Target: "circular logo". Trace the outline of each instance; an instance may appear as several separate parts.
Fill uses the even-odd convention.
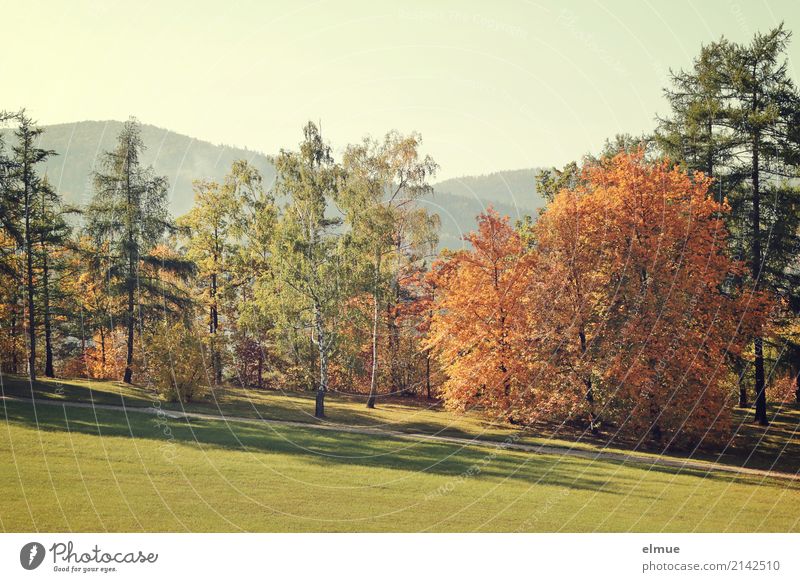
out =
[[[37,542],[30,542],[23,546],[20,552],[20,562],[23,568],[27,570],[32,570],[40,566],[44,559],[45,555],[45,549],[43,545]]]

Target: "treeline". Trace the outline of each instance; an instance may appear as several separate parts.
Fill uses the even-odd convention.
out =
[[[468,250],[434,255],[439,220],[417,201],[430,193],[436,162],[420,153],[420,136],[394,133],[348,146],[338,161],[316,125],[308,123],[299,147],[275,155],[276,181],[268,185],[247,162],[236,162],[223,181],[197,180],[193,210],[175,221],[167,211],[168,182],[139,162],[144,145],[136,120],[126,122],[113,151],[105,152],[93,177],[93,199],[83,208],[67,208],[38,168],[53,153],[36,147],[39,130],[24,112],[3,115],[16,128],[12,144],[0,144],[2,203],[0,333],[3,372],[118,379],[144,384],[165,398],[187,402],[222,384],[315,390],[317,416],[322,416],[328,390],[363,393],[369,407],[388,394],[442,398],[450,407],[481,410],[503,420],[527,425],[539,421],[580,423],[590,430],[680,444],[721,441],[731,436],[733,406],[754,404],[756,421],[768,424],[767,389],[776,401],[800,400],[799,237],[800,97],[786,70],[785,54],[790,34],[780,27],[741,45],[723,39],[702,48],[691,69],[674,73],[666,95],[672,110],[649,136],[614,138],[601,154],[540,174],[538,188],[549,200],[540,216],[514,224],[490,210],[480,216]]]
[[[431,396],[436,373],[429,355],[417,349],[431,309],[422,275],[437,243],[438,217],[429,215],[415,200],[432,191],[429,183],[437,164],[419,153],[420,136],[388,133],[382,141],[368,139],[347,148],[342,162],[335,161],[315,124],[308,123],[298,151],[283,151],[273,159],[278,179],[268,189],[258,172],[244,161],[234,163],[224,181],[196,180],[194,208],[176,221],[167,212],[168,181],[139,163],[144,144],[136,120],[125,122],[114,150],[104,153],[93,176],[93,198],[84,208],[66,208],[36,166],[53,154],[34,147],[40,131],[23,111],[4,118],[18,122],[10,155],[3,155],[3,326],[0,331],[4,372],[55,375],[57,359],[60,375],[116,379],[150,385],[165,397],[186,402],[227,381],[255,387],[310,388],[318,391],[317,416],[324,415],[324,396],[329,388],[368,393],[373,407],[378,391]]]

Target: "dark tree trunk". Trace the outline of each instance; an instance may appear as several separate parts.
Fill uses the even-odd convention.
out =
[[[19,368],[17,348],[17,338],[19,333],[17,324],[18,296],[15,291],[12,309],[11,330],[12,344],[11,373],[17,374]]]
[[[747,387],[742,376],[739,379],[739,407],[744,408],[748,407],[747,391]]]
[[[748,364],[740,359],[736,358],[733,361],[732,366],[737,375],[738,399],[738,406],[741,408],[745,408],[748,406],[747,385],[745,381]]]
[[[713,177],[714,168],[713,147],[711,144],[713,144],[713,121],[711,117],[709,117],[706,122],[706,138],[709,144],[706,154],[706,164],[705,172],[708,177]]]
[[[660,409],[651,395],[649,398],[650,402],[650,414],[651,422],[650,433],[651,437],[655,443],[661,443],[663,434],[658,420],[660,416]]]
[[[257,378],[258,388],[261,389],[263,388],[263,372],[264,356],[262,347],[258,345],[258,355]]]
[[[765,426],[769,424],[767,416],[767,407],[765,385],[764,358],[763,357],[763,341],[761,337],[755,337],[754,342],[755,384],[756,388],[755,401],[755,420],[760,424]]]
[[[80,358],[81,366],[86,372],[86,377],[88,380],[89,375],[86,363],[86,342],[85,333],[81,332],[81,356]],[[83,325],[83,315],[81,315],[81,322]]]
[[[760,229],[760,174],[759,169],[760,137],[757,131],[753,139],[752,156],[752,171],[751,175],[753,192],[752,203],[752,225],[753,231],[752,254],[752,274],[755,288],[759,289],[762,269],[762,255]],[[768,425],[763,350],[763,338],[759,335],[754,338],[755,396],[755,420],[762,425]]]
[[[26,270],[27,303],[28,319],[29,351],[28,365],[29,367],[29,377],[32,382],[36,379],[36,343],[34,289],[33,278],[33,256],[31,228],[30,222],[31,206],[31,197],[30,188],[28,184],[25,185],[25,236]]]
[[[55,377],[53,362],[52,339],[52,331],[50,313],[49,275],[46,245],[42,244],[43,258],[43,269],[42,273],[43,279],[43,311],[45,338],[45,352],[46,356],[45,369],[45,376],[51,378]]]
[[[221,355],[216,340],[218,328],[217,285],[217,274],[212,272],[211,279],[211,303],[209,315],[209,328],[211,336],[212,365],[214,376],[214,381],[216,385],[222,384],[222,376]],[[216,261],[216,257],[213,259]]]
[[[128,246],[128,270],[126,283],[128,292],[127,303],[127,318],[126,367],[124,373],[123,381],[128,384],[132,383],[132,372],[134,344],[134,294],[136,282],[136,268],[138,264],[138,258],[134,243],[136,242],[134,238],[133,225],[128,224],[127,238]],[[131,177],[131,158],[132,150],[127,151],[127,165],[125,173],[127,210],[129,213],[133,206]]]
[[[124,373],[123,381],[128,384],[132,383],[132,372],[134,344],[134,293],[133,266],[131,260],[130,273],[130,279],[128,283],[127,324],[126,361],[126,367]]]
[[[319,306],[315,306],[315,323],[317,334],[317,341],[319,357],[320,375],[319,383],[316,395],[315,408],[315,418],[324,418],[324,400],[328,385],[328,367],[326,337],[325,331],[322,322],[322,317]]]

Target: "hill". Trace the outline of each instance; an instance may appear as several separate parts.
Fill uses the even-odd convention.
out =
[[[495,172],[485,175],[459,177],[439,182],[434,186],[437,192],[449,194],[484,201],[494,201],[505,205],[511,208],[518,208],[525,213],[544,207],[544,199],[537,193],[535,177],[540,168],[529,168],[516,170]]]
[[[476,227],[475,217],[491,205],[499,212],[515,220],[527,214],[536,215],[535,210],[543,205],[535,190],[536,168],[492,173],[488,175],[459,177],[436,183],[434,193],[422,202],[441,217],[440,246],[454,249],[463,247],[463,235]],[[170,210],[176,217],[188,211],[193,204],[192,181],[199,178],[222,179],[236,159],[247,159],[261,172],[267,185],[274,181],[275,171],[266,154],[248,149],[214,144],[152,125],[142,124],[142,135],[146,148],[141,161],[146,165],[152,165],[156,173],[168,177],[170,186]],[[73,204],[86,204],[92,196],[91,176],[102,153],[113,148],[122,125],[121,121],[83,121],[45,126],[39,146],[58,152],[46,164],[47,175],[66,201]],[[7,145],[14,142],[9,129],[4,129]]]
[[[199,178],[221,179],[236,159],[247,159],[261,172],[268,184],[275,178],[274,169],[264,154],[245,149],[213,144],[155,126],[142,124],[142,136],[146,148],[141,161],[146,165],[152,165],[157,173],[168,177],[170,186],[170,208],[175,216],[185,213],[193,204],[192,181]],[[55,150],[58,155],[51,158],[46,164],[47,175],[66,201],[75,204],[85,204],[92,196],[91,175],[102,153],[113,148],[122,126],[120,121],[83,121],[74,123],[44,126],[45,130],[41,138],[40,147]],[[13,142],[13,138],[7,137],[7,143]]]

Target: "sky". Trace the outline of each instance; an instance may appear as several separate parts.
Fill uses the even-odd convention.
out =
[[[10,2],[3,9],[4,50],[0,52],[0,110],[24,108],[42,124],[138,117],[141,121],[204,140],[271,153],[297,147],[305,121],[318,121],[336,152],[367,135],[380,136],[392,129],[422,134],[424,150],[440,164],[440,179],[510,169],[563,164],[600,148],[606,139],[620,133],[639,134],[653,129],[656,114],[665,112],[663,93],[671,69],[687,68],[702,45],[723,36],[741,42],[782,22],[800,34],[800,1],[725,0],[617,1],[367,1],[66,1]],[[795,80],[800,69],[800,36],[790,45],[789,68]]]

